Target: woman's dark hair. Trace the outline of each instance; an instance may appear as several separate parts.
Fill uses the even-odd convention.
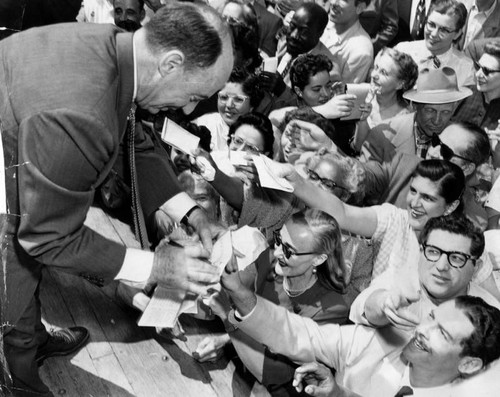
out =
[[[283,132],[289,122],[295,119],[312,123],[316,125],[323,130],[328,137],[333,140],[332,136],[335,137],[335,129],[332,122],[314,111],[308,107],[302,107],[290,111],[285,114],[284,120],[280,127],[281,132],[282,130]]]
[[[243,92],[250,98],[250,104],[252,108],[256,108],[260,103],[264,96],[264,92],[260,86],[258,76],[244,68],[235,68],[231,73],[227,83],[236,83],[241,84]]]
[[[407,105],[407,101],[403,98],[403,94],[414,86],[418,77],[418,66],[411,56],[393,48],[383,47],[377,56],[375,61],[383,55],[386,54],[392,58],[396,64],[398,69],[398,73],[397,77],[403,84],[400,89],[396,91],[397,97],[400,104]]]
[[[290,70],[290,77],[292,88],[298,87],[302,91],[309,83],[310,78],[320,72],[325,71],[328,73],[333,69],[333,64],[324,54],[305,54],[299,56],[293,63]]]
[[[233,136],[237,129],[243,125],[249,125],[253,127],[258,131],[259,131],[263,139],[264,144],[263,147],[264,147],[263,151],[268,157],[272,158],[273,154],[274,136],[272,124],[268,117],[258,112],[251,112],[241,116],[237,119],[235,123],[230,126],[228,136],[228,145],[230,144],[232,136]]]
[[[461,168],[455,164],[448,161],[435,159],[428,160],[424,160],[419,163],[412,175],[412,177],[420,176],[438,184],[440,196],[444,198],[446,204],[450,204],[457,200],[461,200],[461,198],[465,188],[465,177]]]

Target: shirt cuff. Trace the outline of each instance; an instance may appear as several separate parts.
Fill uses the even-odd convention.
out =
[[[180,192],[164,203],[160,208],[160,209],[168,214],[175,222],[180,223],[183,218],[190,209],[197,205],[195,201],[190,198],[188,194],[184,192]]]
[[[140,249],[127,248],[123,264],[118,274],[116,275],[115,280],[123,280],[132,282],[143,283],[149,279],[153,266],[154,256],[153,252],[138,250]]]
[[[240,322],[245,320],[248,318],[255,312],[257,305],[255,305],[253,309],[246,315],[244,316],[239,313],[236,309],[232,309],[229,314],[228,318],[232,324],[236,325]]]

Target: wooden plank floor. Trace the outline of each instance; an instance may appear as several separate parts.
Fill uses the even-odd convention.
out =
[[[77,353],[69,356],[47,359],[40,370],[42,378],[56,396],[90,396],[94,397],[109,396],[125,397],[130,396],[154,397],[159,396],[187,397],[194,396],[235,396],[239,397],[268,396],[267,392],[259,385],[254,383],[250,375],[241,369],[235,369],[235,364],[226,357],[213,364],[200,364],[191,357],[191,353],[205,336],[219,332],[215,323],[183,317],[182,322],[186,331],[187,341],[173,340],[159,336],[154,329],[136,326],[137,312],[120,304],[114,297],[116,285],[110,285],[100,289],[80,278],[55,272],[44,271],[41,293],[43,319],[47,326],[67,327],[80,324],[90,330],[90,342]],[[128,226],[105,215],[100,209],[92,208],[87,219],[87,224],[106,236],[129,246],[138,246]]]

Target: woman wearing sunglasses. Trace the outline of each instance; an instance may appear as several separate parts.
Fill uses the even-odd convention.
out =
[[[257,277],[247,271],[243,271],[242,278],[249,275],[248,286],[255,285],[257,294],[296,313],[321,323],[332,322],[341,324],[346,322],[349,308],[342,293],[349,282],[348,277],[349,272],[344,261],[342,253],[340,229],[334,218],[321,211],[309,209],[295,213],[287,220],[281,229],[274,232],[274,262],[270,264],[268,252],[263,253],[257,262]],[[228,329],[228,334],[214,340],[208,338],[201,342],[194,356],[201,361],[212,360],[217,357],[221,347],[231,341],[245,367],[261,382],[266,386],[272,395],[296,395],[291,383],[296,366],[284,356],[273,354],[263,346],[236,329]],[[228,314],[231,308],[227,301],[220,296],[211,298],[210,307],[226,324]]]
[[[335,152],[329,152],[325,150],[320,150],[312,156],[308,158],[303,169],[296,167],[302,175],[306,176],[307,180],[319,188],[336,196],[343,202],[358,206],[363,201],[365,186],[365,170],[357,160],[339,154]],[[350,282],[346,290],[346,300],[350,304],[361,291],[369,285],[373,267],[374,247],[367,239],[348,232],[342,231],[342,246],[345,260],[350,270]]]

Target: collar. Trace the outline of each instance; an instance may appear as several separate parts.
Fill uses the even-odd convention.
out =
[[[359,20],[354,23],[354,24],[341,34],[337,34],[334,22],[330,21],[329,22],[325,31],[329,31],[331,36],[330,35],[331,39],[335,39],[336,43],[334,44],[339,45],[345,41],[349,38],[354,35],[354,33],[360,29],[361,27]]]
[[[498,3],[498,0],[495,0],[489,9],[483,11],[479,11],[479,10],[477,7],[476,0],[474,3],[471,8],[471,12],[472,11],[474,10],[478,14],[485,14],[483,15],[487,18],[492,14],[496,7]]]

